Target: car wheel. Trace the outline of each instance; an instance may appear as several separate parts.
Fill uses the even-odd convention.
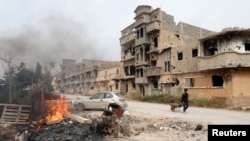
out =
[[[80,111],[84,111],[85,109],[85,105],[82,103],[77,103],[76,105],[75,103],[75,108]]]

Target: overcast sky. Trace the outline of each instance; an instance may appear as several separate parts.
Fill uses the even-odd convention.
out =
[[[120,48],[119,39],[121,35],[120,31],[132,23],[135,16],[134,10],[139,5],[150,5],[154,8],[159,8],[174,17],[176,24],[180,21],[214,31],[220,31],[226,27],[238,27],[249,28],[250,24],[249,8],[250,0],[242,0],[238,1],[234,0],[0,0],[0,55],[10,52],[16,56],[15,59],[19,61],[30,62],[38,62],[54,59],[60,59],[64,58],[71,59],[81,59],[85,58],[94,59],[113,60],[120,61]]]

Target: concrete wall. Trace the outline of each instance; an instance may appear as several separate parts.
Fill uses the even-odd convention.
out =
[[[250,69],[241,69],[233,71],[231,75],[232,75],[233,89],[233,93],[232,91],[233,96],[250,96]]]

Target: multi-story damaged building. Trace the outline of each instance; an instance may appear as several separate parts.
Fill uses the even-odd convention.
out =
[[[146,5],[140,5],[135,10],[135,21],[130,25],[121,31],[120,46],[121,44],[121,92],[127,94],[133,94],[138,93],[142,96],[158,94],[174,94],[178,95],[182,93],[184,88],[189,88],[190,97],[210,98],[213,97],[225,97],[229,99],[239,99],[243,95],[250,96],[249,89],[246,82],[250,79],[249,63],[247,61],[250,56],[249,51],[250,46],[249,34],[248,30],[237,30],[218,33],[182,22],[176,24],[173,16],[167,14],[159,8],[154,9],[150,6]]]
[[[77,63],[77,65],[75,60],[63,59],[62,61],[61,68],[61,72],[56,75],[55,82],[55,89],[67,93],[76,93],[89,94],[102,90],[109,90],[116,87],[116,82],[115,84],[116,77],[112,77],[118,74],[119,73],[120,63],[119,61],[107,61],[97,60],[83,59],[81,63]],[[104,70],[104,75],[103,73]]]
[[[76,64],[74,60],[68,60],[64,59],[61,66],[62,72],[56,76],[56,89],[64,90],[67,93],[74,93],[91,94],[98,91],[118,91],[125,95],[139,94],[145,96],[164,94],[180,95],[185,87],[189,90],[190,98],[204,98],[209,99],[215,97],[226,99],[229,104],[235,106],[250,105],[250,88],[248,84],[250,80],[250,64],[247,59],[250,59],[250,29],[226,28],[220,32],[215,32],[199,27],[182,22],[175,24],[174,17],[158,8],[154,9],[150,6],[146,5],[140,5],[135,10],[135,21],[122,30],[120,39],[121,53],[121,61],[105,61],[84,59],[81,63]]]

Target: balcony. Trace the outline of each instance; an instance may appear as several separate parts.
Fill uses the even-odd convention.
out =
[[[139,78],[135,78],[135,83],[140,84],[147,84],[148,83],[148,79],[146,77],[143,77]]]
[[[128,54],[125,54],[121,61],[122,62],[132,60],[136,59],[135,58],[135,56],[130,53],[126,53]]]
[[[137,19],[135,23],[135,27],[139,26],[140,25],[145,23],[149,23],[150,22],[150,18],[148,17],[142,17],[144,18]]]
[[[150,61],[149,60],[147,61],[143,61],[135,62],[135,66],[138,66],[136,67],[146,65],[150,65]]]
[[[160,76],[162,72],[162,68],[160,67],[149,67],[151,68],[146,68],[145,71],[145,75],[148,76]]]
[[[132,32],[128,34],[127,35],[120,38],[120,44],[123,45],[127,43],[131,42],[136,39],[135,38],[134,32]]]
[[[151,50],[147,52],[148,54],[153,53],[159,53],[160,51],[157,47],[153,47],[150,49]]]
[[[221,53],[211,56],[201,57],[197,57],[197,69],[200,70],[209,70],[223,68],[241,67],[250,67],[250,61],[249,63],[250,57],[250,53],[246,53],[228,52],[223,52],[225,53]]]
[[[150,44],[149,40],[145,37],[137,39],[135,41],[135,46],[137,46],[143,44]]]
[[[115,80],[119,80],[120,78],[120,74],[111,74],[110,77],[110,79]]]
[[[160,23],[161,25],[160,21],[154,21],[152,22],[146,26],[146,32],[149,33],[154,31],[158,31],[162,28],[161,27]]]
[[[127,79],[134,79],[135,77],[135,75],[128,75],[122,74],[124,75],[121,75],[120,79],[126,80]]]

